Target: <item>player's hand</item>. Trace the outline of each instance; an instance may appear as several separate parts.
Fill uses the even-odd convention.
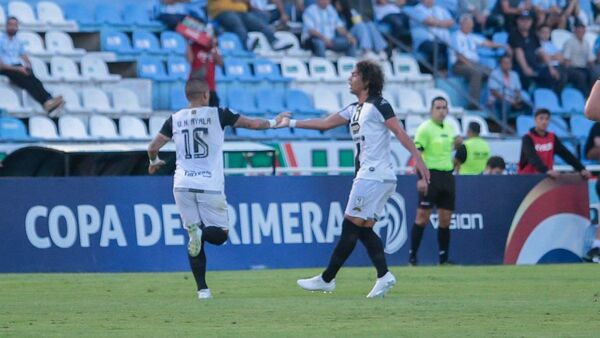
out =
[[[415,167],[416,171],[420,174],[421,179],[424,179],[427,184],[431,183],[430,182],[430,173],[428,169],[424,163],[421,156],[420,158],[420,156],[416,158],[415,163]]]
[[[585,170],[580,171],[580,175],[585,179],[589,179],[591,175],[591,174],[588,170],[584,169]]]
[[[418,192],[424,194],[422,195],[427,195],[428,187],[428,183],[424,180],[426,179],[421,179],[417,181],[417,188]]]
[[[558,171],[554,170],[548,170],[546,174],[550,177],[554,179],[557,179],[560,175],[560,173]]]
[[[281,128],[288,127],[291,116],[291,112],[283,112],[279,114],[278,114],[275,119],[277,123],[275,127],[276,128]]]
[[[156,173],[162,166],[166,164],[166,162],[162,160],[160,160],[154,164],[150,164],[148,168],[148,172],[152,175]]]

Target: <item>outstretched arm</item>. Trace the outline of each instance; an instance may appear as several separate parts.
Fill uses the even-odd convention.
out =
[[[348,123],[349,122],[338,113],[327,116],[328,117],[316,119],[298,120],[293,120],[293,119],[289,121],[289,127],[294,128],[309,129],[313,129],[323,131],[331,129]]]
[[[159,168],[166,163],[158,158],[158,154],[161,148],[166,144],[167,144],[170,138],[160,133],[159,132],[151,142],[148,147],[147,153],[150,161],[148,169],[149,174],[153,174],[157,172]]]
[[[261,130],[273,128],[278,128],[287,126],[287,122],[291,114],[288,112],[282,112],[274,119],[268,120],[260,118],[251,118],[244,116],[240,116],[236,122],[233,126],[237,128],[244,128],[248,129]]]

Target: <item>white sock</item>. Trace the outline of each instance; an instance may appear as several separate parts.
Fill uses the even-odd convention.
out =
[[[600,239],[596,239],[593,241],[592,248],[600,248]]]

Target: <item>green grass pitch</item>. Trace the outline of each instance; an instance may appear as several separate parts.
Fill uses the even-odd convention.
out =
[[[196,297],[192,273],[80,274],[0,274],[0,337],[98,336],[157,337],[333,337],[448,337],[600,337],[600,266],[596,264],[577,265],[463,267],[391,267],[399,282],[384,299],[365,299],[374,282],[374,270],[370,268],[343,268],[337,278],[337,289],[334,294],[312,293],[298,289],[295,282],[297,278],[308,277],[318,273],[319,269],[210,272],[207,278],[215,299],[200,302]]]

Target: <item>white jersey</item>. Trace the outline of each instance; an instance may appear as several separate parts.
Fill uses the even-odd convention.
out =
[[[355,146],[355,166],[356,178],[375,180],[381,181],[396,180],[390,147],[390,134],[388,129],[384,123],[388,118],[395,118],[394,112],[390,104],[380,96],[369,97],[364,103],[352,103],[338,114],[349,121],[350,129]]]
[[[224,192],[223,152],[224,134],[224,127],[234,125],[240,115],[226,108],[204,107],[183,109],[169,117],[162,127],[160,133],[174,140],[176,147],[176,166],[174,178],[174,188],[192,189]]]

